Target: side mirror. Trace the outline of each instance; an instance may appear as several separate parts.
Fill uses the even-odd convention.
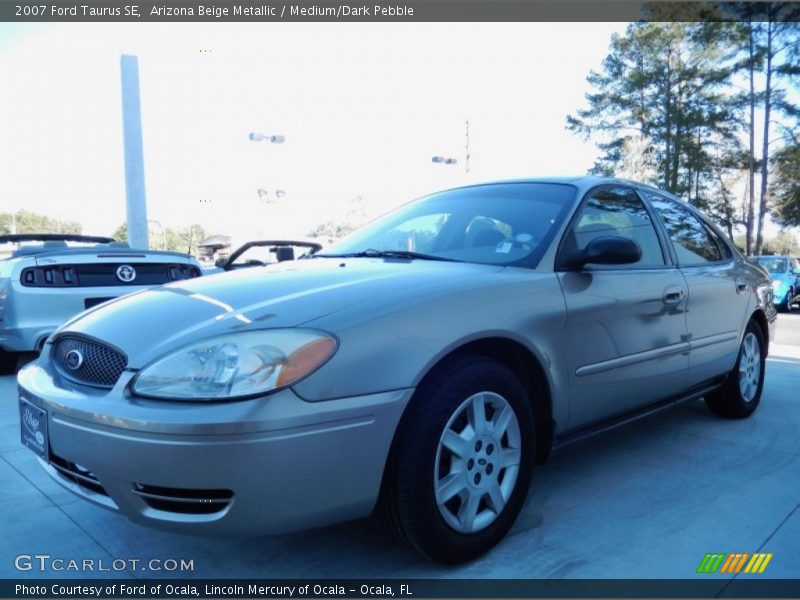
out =
[[[214,263],[216,267],[220,268],[225,269],[228,263],[228,259],[226,258],[218,258]]]
[[[276,258],[278,262],[289,261],[293,261],[295,258],[294,252],[294,248],[287,246],[279,246],[275,248]]]
[[[567,259],[567,267],[572,268],[581,268],[587,264],[604,264],[609,265],[638,263],[642,256],[642,252],[638,243],[630,239],[617,236],[602,236],[592,239],[584,250],[578,250]]]

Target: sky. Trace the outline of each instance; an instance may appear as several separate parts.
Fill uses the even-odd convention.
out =
[[[123,52],[139,56],[148,218],[167,228],[199,223],[212,234],[226,234],[243,241],[253,237],[303,235],[320,222],[344,218],[350,199],[361,195],[370,215],[433,191],[471,182],[528,176],[584,174],[594,163],[597,148],[565,130],[565,117],[584,105],[587,74],[606,57],[612,31],[624,31],[625,24],[603,23],[93,23],[3,25],[0,29],[0,140],[0,211],[27,209],[82,223],[84,234],[108,235],[126,219],[119,58]],[[250,131],[286,136],[283,145],[248,141]],[[268,204],[260,199],[258,189],[286,192],[283,197]],[[465,170],[465,121],[469,119],[470,171]],[[432,164],[434,154],[458,159],[456,165]]]

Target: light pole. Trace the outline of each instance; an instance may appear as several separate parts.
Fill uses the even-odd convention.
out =
[[[285,142],[285,136],[278,134],[266,134],[259,132],[250,132],[248,136],[248,140],[255,142],[264,141],[273,144],[281,144]],[[268,203],[274,202],[273,201],[268,190],[261,188],[256,191],[261,202]],[[281,189],[278,189],[273,192],[275,199],[280,199],[285,195],[285,191]]]
[[[267,189],[259,188],[257,191],[258,196],[261,201],[265,203],[270,203],[280,199],[286,195],[285,191],[281,189],[277,189],[271,192]],[[270,195],[274,196],[274,200]]]
[[[146,201],[142,126],[140,96],[138,56],[123,54],[120,58],[122,102],[123,139],[125,175],[127,237],[131,248],[147,249],[149,245],[147,226],[147,206]]]

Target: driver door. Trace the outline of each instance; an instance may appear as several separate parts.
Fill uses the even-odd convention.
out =
[[[557,264],[574,251],[582,249],[594,238],[602,236],[619,236],[634,240],[642,249],[642,257],[637,263],[626,265],[587,265],[576,272],[560,268],[558,275],[566,302],[566,336],[571,402],[569,429],[575,429],[679,393],[686,386],[688,367],[685,314],[688,291],[685,279],[670,259],[648,209],[633,189],[623,186],[601,186],[588,193],[562,240]]]

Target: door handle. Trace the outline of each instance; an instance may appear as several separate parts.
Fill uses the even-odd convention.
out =
[[[667,288],[664,293],[663,300],[664,304],[670,305],[678,303],[685,298],[685,293],[683,289],[675,287],[673,288]]]
[[[746,292],[748,289],[748,284],[746,283],[738,282],[737,280],[736,287],[737,293],[741,294],[742,293]]]

